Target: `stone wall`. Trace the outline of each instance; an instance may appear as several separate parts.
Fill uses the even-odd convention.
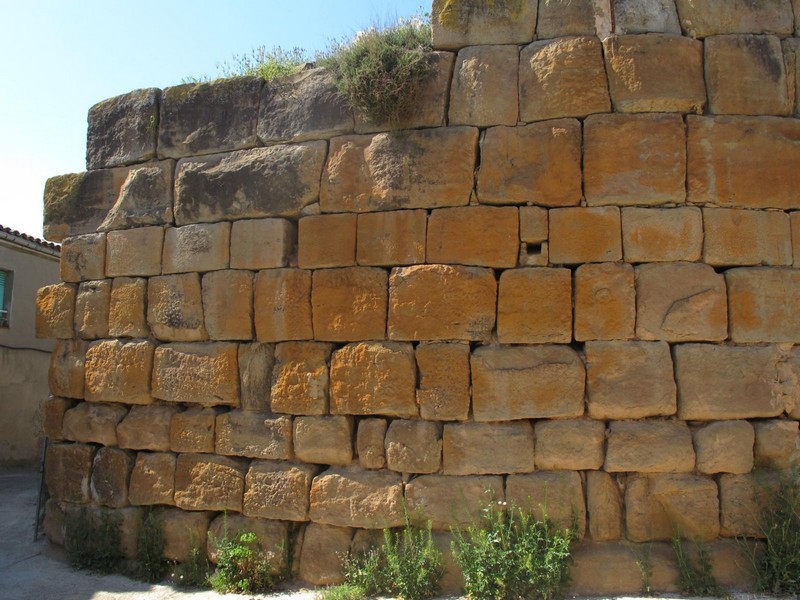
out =
[[[444,549],[450,528],[470,522],[483,502],[500,499],[542,510],[563,523],[576,514],[582,536],[573,565],[573,591],[581,593],[637,592],[642,584],[635,559],[649,547],[656,590],[674,591],[677,577],[667,542],[676,526],[685,537],[709,542],[716,575],[724,585],[748,585],[748,572],[731,538],[758,535],[755,468],[784,469],[797,458],[800,408],[800,232],[800,122],[796,95],[799,3],[700,0],[514,1],[434,1],[432,73],[411,116],[395,127],[370,123],[344,108],[324,70],[312,69],[278,83],[241,79],[136,91],[98,104],[89,111],[88,172],[52,178],[46,188],[45,232],[62,243],[62,283],[40,290],[40,333],[58,339],[51,366],[46,428],[53,441],[47,460],[49,534],[59,542],[63,513],[81,505],[122,514],[130,537],[142,506],[163,505],[168,557],[179,561],[223,523],[253,530],[274,545],[296,531],[298,578],[317,585],[340,580],[339,554],[364,543],[365,530],[402,525],[404,501],[413,519],[431,522]],[[446,586],[459,586],[451,569]]]

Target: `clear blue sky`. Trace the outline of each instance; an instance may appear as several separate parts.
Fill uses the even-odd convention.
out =
[[[98,101],[142,87],[169,87],[190,76],[217,75],[216,65],[259,46],[301,47],[312,52],[325,48],[331,39],[347,38],[376,22],[388,22],[430,9],[430,0],[135,0],[127,2],[116,0],[0,0],[0,57],[2,61],[0,91],[0,224],[41,237],[42,194],[47,177],[85,170],[86,113]]]

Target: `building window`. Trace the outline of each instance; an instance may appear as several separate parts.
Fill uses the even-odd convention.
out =
[[[12,271],[7,271],[0,269],[0,327],[5,328],[9,327],[11,300],[12,293],[13,275]]]

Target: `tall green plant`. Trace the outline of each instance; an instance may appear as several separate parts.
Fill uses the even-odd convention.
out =
[[[162,526],[161,514],[151,508],[146,508],[141,518],[137,538],[136,575],[147,582],[158,582],[165,576],[168,570],[169,564],[164,557],[165,541]]]
[[[82,507],[77,511],[67,513],[65,525],[65,547],[69,564],[74,568],[88,570],[94,572],[106,574],[118,571],[124,558],[121,546],[120,519],[106,511],[102,511],[93,515],[86,509]]]
[[[708,549],[705,544],[698,542],[694,544],[695,552],[694,561],[689,557],[685,550],[683,541],[677,528],[673,533],[672,544],[675,555],[679,573],[679,579],[678,584],[681,591],[686,594],[701,596],[728,597],[727,593],[718,583],[713,575],[713,569]]]

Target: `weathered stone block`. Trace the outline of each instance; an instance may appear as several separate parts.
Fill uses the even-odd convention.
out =
[[[202,281],[202,297],[205,326],[211,340],[249,340],[253,338],[253,275],[251,271],[231,270],[223,270],[204,274]]]
[[[561,471],[559,472],[535,473],[520,475],[510,475],[507,480],[505,502],[516,505],[540,520],[547,518],[562,528],[570,527],[574,522],[576,526],[576,534],[580,539],[584,534],[586,527],[586,511],[582,481],[579,473],[575,472]]]
[[[628,544],[618,543],[588,544],[577,547],[572,554],[572,561],[570,567],[571,578],[570,589],[571,593],[589,596],[612,596],[622,594],[636,596],[641,594],[642,586],[641,574],[638,566],[641,562],[641,552],[647,552],[652,572],[649,577],[649,583],[652,589],[677,592],[675,585],[678,575],[674,562],[674,553],[670,545],[654,543],[649,545],[647,550],[639,550]]]
[[[176,506],[185,510],[209,510],[241,512],[247,466],[247,461],[220,456],[196,454],[180,454],[177,460],[175,474],[175,492],[174,497]]]
[[[614,342],[592,341],[585,344],[587,376],[588,412],[593,419],[601,420],[620,419],[634,419],[652,416],[673,416],[677,411],[676,388],[669,345],[665,342],[646,342],[630,341]]]
[[[270,414],[250,411],[234,410],[217,416],[215,427],[215,450],[217,454],[248,457],[264,459],[287,460],[292,458],[292,420],[288,417],[274,417]]]
[[[163,556],[167,560],[179,562],[188,562],[192,560],[192,553],[194,548],[202,548],[206,546],[208,529],[213,513],[205,512],[189,512],[176,509],[166,508],[161,513],[165,543]]]
[[[36,317],[35,324],[37,337],[44,338],[71,339],[74,335],[73,331],[77,285],[65,283],[59,283],[41,287],[36,294]]]
[[[63,439],[62,428],[64,415],[66,411],[72,408],[75,404],[72,400],[53,396],[49,396],[43,403],[43,429],[44,435],[52,441]]]
[[[101,505],[118,508],[128,506],[128,488],[131,471],[134,463],[134,456],[129,452],[115,448],[103,447],[96,452],[93,462],[90,486],[92,499]]]
[[[304,521],[308,520],[309,496],[312,480],[318,469],[310,465],[265,461],[253,461],[247,473],[243,505],[243,514],[252,517],[289,521]]]
[[[271,391],[268,395],[272,410],[277,413],[283,413],[303,415],[322,415],[328,413],[329,385],[328,364],[330,360],[332,348],[331,344],[312,342],[286,342],[277,345],[275,352],[275,364],[272,374]]]
[[[110,231],[106,237],[106,246],[105,269],[107,277],[130,276],[152,276],[161,274],[161,265],[164,230],[159,226],[153,226],[117,231]]]
[[[391,470],[406,473],[435,473],[440,469],[442,450],[442,442],[440,430],[437,424],[425,421],[395,419],[390,425],[385,437],[387,468]]]
[[[614,21],[615,31],[620,34],[663,33],[680,34],[681,31],[674,0],[648,0],[644,2],[637,0],[614,0]]]
[[[297,142],[311,140],[327,139],[333,136],[352,132],[354,127],[353,115],[342,95],[338,92],[331,72],[323,68],[311,68],[292,75],[267,82],[262,88],[257,131],[259,140],[264,143],[282,142],[286,141]]]
[[[798,427],[798,421],[792,420],[768,420],[754,422],[753,426],[755,430],[755,464],[759,467],[780,470],[800,466],[800,431]]]
[[[687,177],[688,201],[693,203],[750,208],[776,208],[783,209],[800,208],[800,203],[796,191],[800,185],[800,170],[795,169],[800,157],[800,151],[795,142],[800,135],[800,120],[774,117],[710,117],[688,116],[688,173]]]
[[[550,262],[558,264],[572,264],[590,262],[616,261],[622,259],[621,224],[619,208],[612,206],[606,207],[580,207],[560,208],[551,210],[549,216],[549,252]]]
[[[408,514],[414,524],[422,526],[430,525],[434,530],[450,530],[454,528],[463,528],[475,524],[480,517],[482,510],[491,503],[504,501],[503,477],[497,476],[468,476],[462,477],[446,475],[423,475],[415,478],[406,484],[406,498]]]
[[[344,567],[340,557],[348,555],[353,535],[353,529],[349,527],[338,527],[314,523],[310,523],[305,530],[300,558],[299,575],[302,580],[313,585],[336,585],[344,582]]]
[[[727,208],[703,208],[703,216],[705,231],[705,240],[703,260],[707,264],[723,266],[738,265],[792,265],[792,257],[790,219],[788,213],[746,210]]]
[[[576,269],[574,279],[574,338],[579,341],[599,339],[629,339],[634,336],[635,316],[635,301],[634,270],[632,266],[622,263],[599,263],[581,265]]]
[[[584,385],[585,373],[583,364],[577,353],[567,346],[546,346],[512,347],[505,346],[477,348],[472,354],[471,363],[473,390],[473,413],[475,421],[496,421],[517,419],[582,416],[584,409]]]
[[[380,528],[401,526],[404,522],[403,509],[403,488],[400,474],[383,471],[369,471],[354,467],[334,467],[323,472],[313,479],[310,494],[310,519],[317,523],[347,527]]]
[[[537,245],[547,241],[549,232],[548,231],[548,210],[544,208],[533,206],[524,206],[519,208],[520,230],[520,239],[523,244],[528,244]]]
[[[787,77],[788,93],[792,111],[791,116],[800,116],[800,105],[798,95],[798,91],[800,79],[800,61],[797,60],[800,55],[800,38],[794,37],[781,40]],[[798,0],[792,0],[796,7]]]
[[[142,278],[135,278],[119,277],[113,279],[109,305],[108,332],[111,337],[120,337],[147,338],[149,333],[146,317],[147,279]]]
[[[207,553],[209,559],[213,562],[218,562],[219,543],[223,540],[238,540],[242,532],[254,533],[256,540],[256,547],[269,565],[269,572],[273,575],[278,575],[286,566],[286,557],[285,550],[288,544],[288,523],[279,522],[249,517],[237,514],[223,514],[216,517],[211,523],[208,530]]]
[[[524,268],[504,271],[501,275],[499,285],[497,337],[501,343],[569,343],[572,339],[572,272],[567,268]]]
[[[369,469],[379,469],[384,467],[386,462],[384,441],[387,430],[387,422],[385,419],[373,418],[361,419],[358,424],[356,443],[359,464],[362,468]]]
[[[327,146],[324,140],[290,145],[279,145],[195,158],[186,158],[178,162],[175,189],[175,218],[178,225],[194,223],[269,217],[298,217],[304,207],[315,202],[319,195],[319,183]]]
[[[595,0],[586,0],[579,2],[574,2],[570,0],[540,0],[536,29],[536,39],[548,39],[576,35],[595,35],[596,31],[595,23],[600,7]]]
[[[156,339],[167,341],[200,341],[208,339],[204,321],[200,275],[196,273],[185,273],[177,275],[167,275],[150,278],[148,284],[147,321]]]
[[[747,0],[734,0],[721,4],[712,0],[676,0],[682,29],[693,37],[700,38],[719,34],[738,33],[772,33],[789,35],[793,32],[792,8],[788,0],[765,0],[754,3]]]
[[[85,339],[95,339],[109,337],[109,322],[110,300],[112,284],[111,279],[97,281],[87,281],[79,283],[78,292],[75,299],[75,331],[78,337]]]
[[[158,126],[158,104],[161,90],[154,88],[137,90],[105,100],[96,104],[89,109],[86,159],[87,169],[97,169],[141,162],[156,157],[156,138]]]
[[[445,0],[434,0],[431,19],[434,48],[453,49],[478,44],[516,44],[530,42],[534,37],[538,8],[538,0],[524,0],[520,1],[502,0],[490,6],[482,2],[471,0],[453,3]]]
[[[359,265],[391,266],[425,263],[426,254],[426,229],[428,221],[427,212],[423,210],[407,210],[372,213],[365,213],[358,215],[357,226],[357,242],[356,257]]]
[[[643,114],[637,115],[609,114],[588,117],[584,123],[584,189],[587,202],[590,206],[607,204],[628,205],[656,205],[668,203],[684,204],[686,197],[686,136],[684,123],[680,115],[668,114]]]
[[[257,339],[261,342],[270,342],[290,340],[303,340],[313,338],[311,299],[311,272],[299,269],[271,269],[262,271],[256,275],[254,287],[254,320]]]
[[[299,268],[321,268],[354,266],[356,261],[357,215],[351,212],[342,214],[329,214],[305,216],[299,220],[298,262]]]
[[[422,265],[392,269],[389,282],[389,300],[388,333],[391,340],[489,340],[495,321],[497,284],[493,271],[485,268],[441,265]],[[460,315],[458,319],[453,319],[454,314]]]
[[[494,125],[516,125],[518,118],[518,106],[517,83],[519,67],[519,48],[511,45],[481,45],[462,48],[457,55],[450,94],[449,123],[455,125],[489,126]],[[494,90],[490,96],[483,91],[489,89]]]
[[[800,272],[790,269],[740,268],[728,270],[725,275],[728,288],[730,319],[730,334],[733,341],[739,343],[779,342],[800,342],[800,279]]]
[[[604,470],[608,472],[627,472],[632,471],[644,473],[663,472],[689,472],[695,469],[695,452],[692,445],[692,436],[686,423],[678,421],[614,421],[609,424],[606,458]]]
[[[147,340],[135,341],[106,340],[92,344],[86,353],[85,372],[85,391],[86,399],[93,402],[117,402],[129,404],[149,404],[153,402],[150,383],[153,366],[154,344]]]
[[[719,477],[720,518],[721,524],[720,536],[725,537],[737,537],[741,536],[763,538],[764,534],[762,519],[763,510],[768,506],[769,499],[779,483],[775,473],[765,472],[754,474],[724,474]]]
[[[542,420],[535,423],[535,462],[537,470],[596,470],[603,467],[605,449],[605,424],[599,421],[585,420]]]
[[[519,221],[517,209],[512,207],[499,207],[469,206],[434,210],[428,220],[427,235],[427,261],[433,263],[473,265],[502,268],[516,266],[519,247]]]
[[[384,269],[364,267],[350,267],[351,268],[317,270],[313,274],[311,299],[314,335],[315,339],[329,341],[354,341],[385,338],[386,327],[388,275]]]
[[[86,342],[78,340],[58,340],[54,346],[51,357],[48,375],[49,390],[54,395],[69,398],[82,399],[84,395],[85,357],[88,346]]]
[[[174,505],[175,475],[177,458],[175,454],[167,453],[159,453],[139,452],[136,457],[136,461],[130,477],[129,499],[131,504],[138,505]]]
[[[332,465],[349,465],[353,459],[353,438],[354,428],[352,416],[302,416],[294,419],[294,435],[293,440],[295,454],[298,460],[305,462]]]
[[[163,255],[163,274],[182,273],[198,271],[202,272],[226,269],[229,265],[230,234],[231,224],[226,222],[220,223],[201,223],[166,229],[165,233]]]
[[[320,205],[323,212],[366,212],[399,209],[430,208],[467,205],[473,186],[473,173],[476,163],[478,140],[478,129],[470,127],[448,127],[361,136],[344,136],[332,139],[320,191]]]
[[[419,380],[415,398],[420,408],[420,415],[423,419],[435,421],[444,420],[467,420],[470,402],[470,367],[469,363],[470,349],[468,344],[448,343],[420,343],[415,351]]]
[[[235,269],[245,269],[254,270],[284,267],[288,266],[293,253],[296,240],[296,227],[292,222],[285,219],[250,219],[236,221],[231,225],[230,240],[230,268]]]
[[[97,228],[98,231],[107,231],[154,225],[169,225],[174,223],[173,206],[173,196],[175,160],[164,160],[130,169],[119,191],[119,195],[103,221]]]
[[[64,511],[57,501],[51,497],[45,503],[44,517],[42,525],[42,529],[50,542],[59,545],[64,545],[65,516]]]
[[[755,439],[753,426],[749,422],[742,420],[713,422],[693,430],[694,445],[697,456],[697,470],[702,473],[711,474],[726,472],[742,474],[751,472],[753,465],[753,446]]]
[[[170,424],[172,419],[179,411],[178,406],[164,405],[151,405],[149,406],[134,406],[123,420],[117,425],[117,434],[120,447],[138,450],[170,451]]]
[[[541,123],[537,123],[519,127],[492,127],[487,130],[481,145],[481,166],[477,180],[479,201],[484,204],[520,204],[533,203],[545,206],[569,206],[578,204],[582,196],[581,162],[582,158],[581,123],[574,119],[560,119]]]
[[[418,409],[415,402],[416,368],[412,344],[391,342],[367,342],[348,345],[332,353],[330,373],[330,410],[331,414],[370,415],[374,414],[401,417],[416,416]]]
[[[611,36],[603,40],[605,59],[609,80],[609,86],[614,110],[621,112],[703,113],[706,101],[706,89],[703,76],[703,44],[699,41],[675,35],[651,34],[647,35],[631,35]]]
[[[637,311],[636,332],[637,338],[649,340],[664,340],[673,342],[698,340],[721,341],[727,338],[727,297],[724,277],[708,265],[693,263],[655,263],[636,266]]]
[[[534,443],[533,428],[528,421],[515,421],[504,423],[446,423],[444,427],[442,450],[443,458],[443,473],[447,475],[469,475],[522,473],[534,471]],[[486,450],[492,448],[491,452]]]
[[[100,233],[75,236],[66,238],[61,244],[60,263],[60,279],[65,282],[76,282],[103,279],[105,275],[106,236]]]
[[[62,432],[64,439],[77,442],[96,443],[108,446],[118,446],[118,440],[116,429],[118,423],[127,415],[128,411],[126,407],[118,405],[98,404],[87,402],[83,402],[65,412],[62,427]]]
[[[238,344],[238,361],[240,385],[240,405],[243,410],[262,411],[269,410],[270,400],[270,392],[274,362],[274,346],[257,342],[248,344]]]
[[[519,83],[520,120],[526,122],[566,117],[583,117],[591,114],[609,112],[611,107],[601,45],[599,38],[592,37],[568,37],[552,40],[535,42],[523,48],[520,54]]]
[[[622,209],[622,238],[625,261],[633,263],[652,262],[687,261],[692,262],[700,260],[704,241],[704,227],[703,214],[697,207],[682,207],[667,209],[628,207]],[[709,238],[705,237],[706,252],[708,252]],[[706,221],[706,236],[708,236],[708,221]]]
[[[205,405],[231,405],[235,406],[239,404],[239,384],[237,362],[237,349],[235,344],[218,342],[202,344],[166,344],[158,347],[154,354],[152,393],[154,397],[167,401],[195,403]]]
[[[47,449],[45,461],[45,479],[50,496],[57,501],[85,504],[90,501],[90,477],[92,464],[96,450],[95,446],[84,444],[58,444],[49,444]]]
[[[219,409],[211,407],[192,406],[186,410],[173,415],[170,421],[170,449],[175,452],[213,453],[215,446],[215,424],[216,418],[219,413]]]
[[[586,474],[586,505],[588,516],[588,528],[589,536],[592,540],[597,542],[617,540],[621,538],[623,533],[623,507],[622,496],[618,485],[612,476],[602,471],[591,471]]]
[[[200,83],[190,83],[166,88],[161,92],[158,147],[159,156],[176,158],[184,156],[226,151],[257,146],[256,129],[262,81],[256,77],[235,77]]]

